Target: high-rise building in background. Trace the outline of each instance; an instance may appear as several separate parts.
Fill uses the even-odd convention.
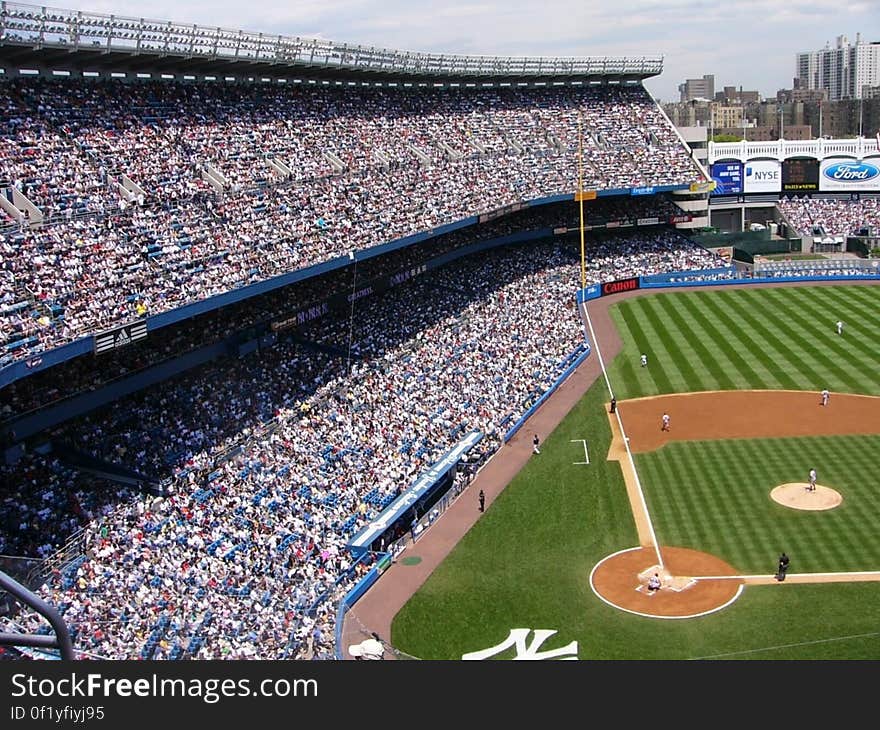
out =
[[[857,33],[855,44],[850,44],[846,36],[838,36],[834,48],[828,42],[823,50],[800,53],[796,55],[796,88],[803,90],[826,90],[830,101],[837,101],[843,99],[863,99],[865,89],[880,86],[880,41],[868,42],[861,41],[861,35]]]
[[[715,79],[714,74],[708,74],[699,79],[688,79],[678,87],[680,95],[680,102],[687,102],[698,99],[713,100],[715,93]]]

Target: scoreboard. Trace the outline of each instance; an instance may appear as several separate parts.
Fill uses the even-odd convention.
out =
[[[782,164],[782,192],[815,192],[819,190],[819,161],[812,158],[790,158],[784,160]]]

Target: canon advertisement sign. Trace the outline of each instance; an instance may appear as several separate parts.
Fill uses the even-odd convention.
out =
[[[868,158],[861,161],[847,158],[829,158],[821,161],[819,191],[873,191],[880,190],[880,158]]]
[[[640,279],[637,277],[626,279],[602,283],[602,296],[640,289]]]
[[[754,160],[745,163],[744,170],[744,193],[776,193],[781,191],[781,181],[782,175],[780,162],[776,160]]]

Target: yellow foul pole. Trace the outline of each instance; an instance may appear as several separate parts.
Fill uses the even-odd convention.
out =
[[[583,199],[583,175],[582,171],[583,145],[582,120],[582,114],[579,110],[579,137],[578,160],[578,194],[580,217],[580,235],[581,257],[581,278],[582,290],[586,288],[585,259],[584,228]]]

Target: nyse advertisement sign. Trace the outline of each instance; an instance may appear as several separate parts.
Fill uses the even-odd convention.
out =
[[[743,166],[741,162],[737,161],[728,161],[726,162],[717,162],[711,165],[711,175],[716,184],[713,195],[734,195],[743,193]]]
[[[814,192],[819,190],[819,161],[812,158],[790,158],[783,161],[782,166],[782,192]]]
[[[780,161],[775,160],[754,160],[746,163],[744,169],[744,180],[743,193],[775,193],[781,191],[782,174]]]
[[[820,164],[819,191],[867,191],[880,190],[880,158],[874,157],[859,161],[849,158],[830,158],[822,160]]]

